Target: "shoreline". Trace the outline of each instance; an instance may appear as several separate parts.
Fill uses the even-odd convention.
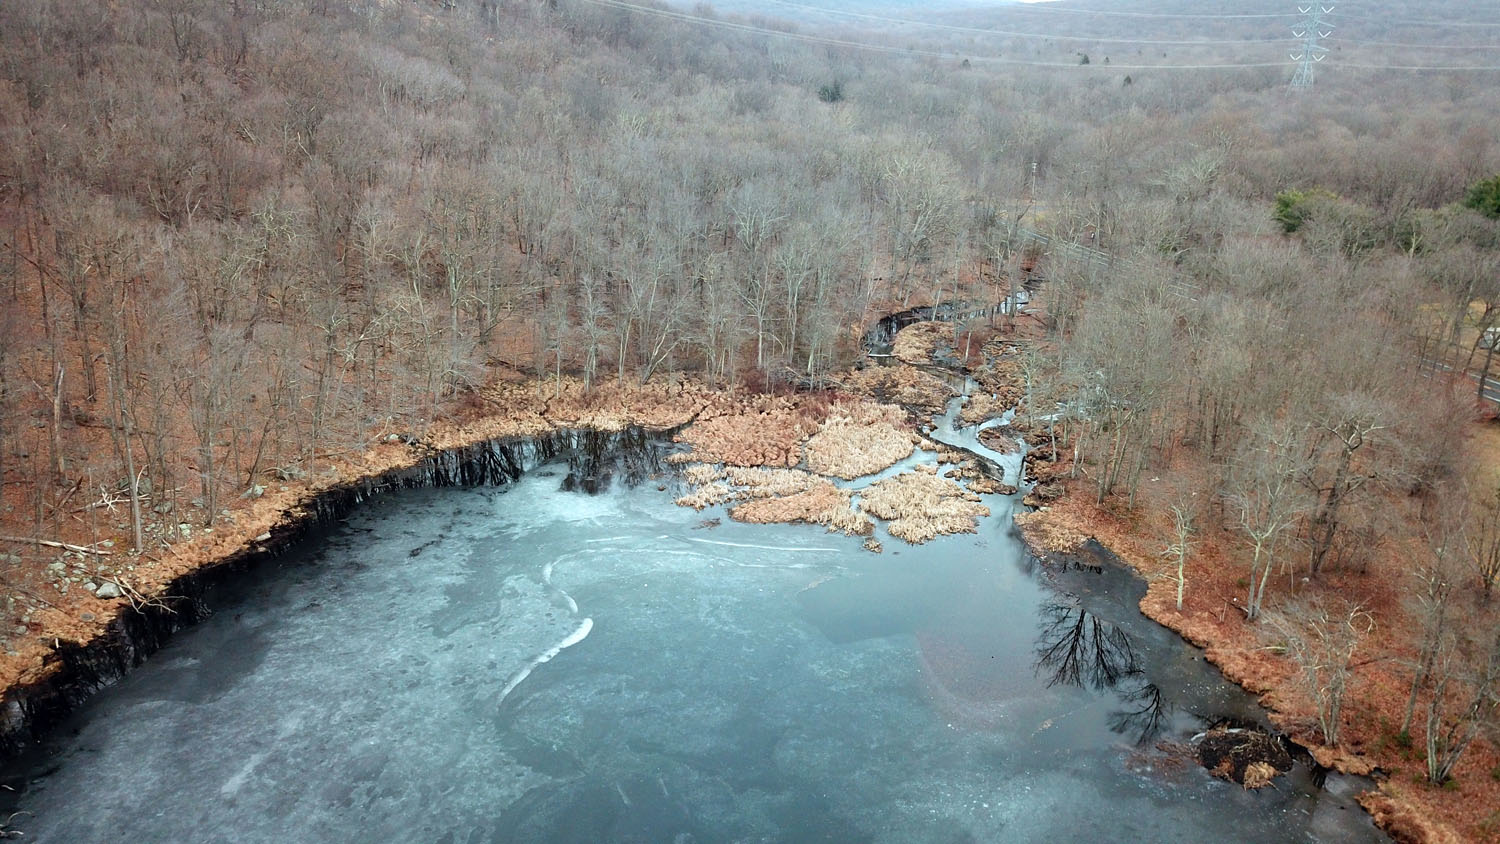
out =
[[[274,560],[373,497],[397,489],[508,485],[529,470],[569,449],[582,449],[588,454],[618,450],[622,439],[634,436],[670,437],[676,427],[658,428],[630,425],[618,430],[562,428],[531,436],[516,435],[483,440],[426,453],[409,447],[409,460],[396,460],[385,470],[302,492],[291,505],[281,509],[275,523],[222,556],[210,557],[171,577],[162,588],[145,594],[142,603],[118,602],[114,614],[98,619],[99,632],[84,643],[55,637],[52,656],[31,676],[0,691],[0,760],[15,760],[43,746],[48,735],[95,695],[141,665],[178,632],[206,619],[212,612],[200,599],[214,588]]]
[[[1117,564],[1147,584],[1137,606],[1143,616],[1202,652],[1203,658],[1218,669],[1225,679],[1254,697],[1278,731],[1325,770],[1367,780],[1372,786],[1356,796],[1357,803],[1370,815],[1376,827],[1398,842],[1462,842],[1460,834],[1403,798],[1401,791],[1390,787],[1392,776],[1360,751],[1324,746],[1296,723],[1305,716],[1286,705],[1284,678],[1269,676],[1265,665],[1247,659],[1244,642],[1193,627],[1187,607],[1180,613],[1175,607],[1175,583],[1149,564],[1150,556],[1138,545],[1147,541],[1140,531],[1081,499],[1069,483],[1062,483],[1063,495],[1017,520],[1017,526],[1029,551],[1039,558],[1069,556],[1083,543],[1096,542]],[[1096,530],[1083,530],[1067,523],[1085,519]],[[1064,519],[1058,519],[1052,508],[1063,509]]]
[[[446,425],[425,440],[397,443],[381,440],[359,457],[366,471],[351,478],[335,478],[321,485],[306,484],[276,503],[270,524],[260,530],[262,519],[235,523],[240,539],[223,553],[202,555],[145,595],[172,596],[140,606],[118,600],[112,616],[99,621],[96,634],[83,643],[56,639],[51,657],[36,675],[0,691],[0,758],[14,759],[41,747],[48,732],[68,719],[88,699],[138,666],[174,634],[207,616],[198,598],[215,585],[276,558],[368,498],[396,488],[507,484],[537,463],[558,455],[560,438],[607,438],[615,445],[628,433],[671,437],[714,407],[729,415],[760,396],[732,389],[715,389],[693,382],[679,382],[675,411],[642,423],[635,414],[558,413],[550,399],[503,414],[487,413],[463,423]],[[1273,688],[1233,669],[1214,641],[1195,636],[1167,614],[1151,611],[1159,579],[1116,545],[1122,537],[1090,535],[1130,572],[1147,583],[1138,607],[1144,616],[1204,652],[1204,656],[1229,681],[1255,696],[1274,724],[1287,714],[1267,698]],[[1382,830],[1392,834],[1391,816],[1379,799],[1390,800],[1378,786],[1358,799]],[[1046,512],[1034,509],[1015,522],[1027,550],[1039,559],[1060,551],[1030,530],[1024,516]],[[1282,730],[1321,766],[1358,777],[1371,774],[1339,758],[1328,760],[1290,731]],[[538,398],[547,385],[527,381],[510,391]],[[625,390],[628,399],[661,398],[659,390]],[[984,467],[992,462],[986,456],[962,449]],[[596,426],[571,426],[569,421],[603,422]],[[1028,460],[1021,480],[1035,467]],[[491,406],[503,406],[503,400],[489,399]]]

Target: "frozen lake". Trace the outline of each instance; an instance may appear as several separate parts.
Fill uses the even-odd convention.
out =
[[[1138,616],[1139,584],[1117,571],[1042,572],[1011,531],[1013,499],[992,496],[979,533],[912,547],[882,534],[884,555],[812,526],[748,526],[673,506],[674,490],[614,483],[598,494],[564,491],[567,465],[547,464],[507,488],[405,490],[366,504],[326,537],[251,574],[242,592],[219,596],[215,614],[88,705],[33,773],[15,825],[33,842],[681,842],[760,841],[910,842],[1379,840],[1350,799],[1312,788],[1305,769],[1261,792],[1247,792],[1155,749],[1164,740],[1184,741],[1218,716],[1260,717],[1247,699],[1166,631]]]

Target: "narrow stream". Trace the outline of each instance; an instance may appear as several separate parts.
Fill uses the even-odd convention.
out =
[[[1191,761],[1158,749],[1224,717],[1264,720],[1252,701],[1171,634],[1139,615],[1140,581],[1114,567],[1042,571],[1010,526],[1017,497],[991,496],[979,532],[912,547],[881,533],[884,555],[812,526],[751,526],[673,506],[672,482],[581,484],[564,462],[551,462],[506,488],[402,490],[370,502],[326,536],[214,599],[218,612],[88,705],[23,779],[16,825],[31,842],[603,842],[821,841],[858,842],[1382,840],[1336,777],[1320,791],[1305,768],[1257,793],[1212,778]],[[976,432],[939,423],[933,439],[974,448]]]

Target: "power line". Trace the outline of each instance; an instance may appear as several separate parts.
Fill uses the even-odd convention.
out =
[[[1130,71],[1154,70],[1161,71],[1231,70],[1283,67],[1285,61],[1183,64],[1081,64],[1073,62],[1052,62],[979,55],[966,55],[956,51],[948,52],[872,43],[771,28],[733,21],[712,18],[656,7],[645,6],[623,0],[580,0],[592,4],[706,27],[809,43],[917,58],[929,58],[950,61],[962,59],[977,64],[1039,67],[1091,71],[1125,70]],[[1500,66],[1451,66],[1354,64],[1340,61],[1339,66],[1375,70],[1424,71],[1487,71],[1500,70]],[[1261,17],[1289,17],[1285,15],[1262,15]]]
[[[784,38],[790,40],[900,55],[948,60],[965,59],[972,63],[1096,70],[1173,70],[1238,69],[1281,67],[1283,62],[1257,62],[1194,64],[1113,64],[1085,65],[1073,62],[1051,62],[978,55],[899,47],[762,27],[750,24],[711,18],[659,8],[644,6],[622,0],[582,0],[589,3],[714,28]]]
[[[1479,28],[1495,28],[1500,27],[1500,22],[1463,21],[1447,20],[1407,20],[1367,17],[1338,13],[1334,16],[1344,20],[1368,22],[1389,25],[1452,27]]]
[[[1500,65],[1453,65],[1445,66],[1423,65],[1389,65],[1351,63],[1340,60],[1336,66],[1340,68],[1350,68],[1374,70],[1409,71],[1500,71]]]
[[[1320,43],[1332,33],[1333,25],[1326,22],[1324,17],[1334,11],[1334,5],[1324,6],[1320,1],[1304,7],[1299,7],[1299,11],[1306,16],[1299,29],[1293,26],[1293,34],[1302,40],[1301,52],[1293,54],[1291,58],[1299,63],[1290,84],[1292,90],[1303,90],[1311,87],[1314,83],[1315,65],[1323,60],[1329,50]]]
[[[1018,31],[957,25],[855,12],[784,0],[763,0],[775,5],[830,15],[887,23],[893,23],[963,33],[1049,40],[1167,46],[1240,45],[1270,43],[1281,43],[1283,39],[1222,39],[1166,40],[1125,38]],[[1485,50],[1500,49],[1500,44],[1464,45],[1399,43],[1330,37],[1324,40],[1359,46],[1452,50]]]
[[[1029,12],[1041,12],[1049,14],[1066,13],[1099,16],[1142,18],[1185,19],[1279,19],[1294,18],[1299,16],[1288,13],[1154,13],[1085,9],[1056,6],[1050,3],[1038,3],[1007,7],[1006,12],[1024,11]]]
[[[1011,37],[1101,43],[1190,46],[1195,45],[1234,45],[1264,43],[1279,43],[1285,39],[1171,40],[1160,40],[1064,35],[963,26],[883,16],[829,8],[784,0],[764,0],[776,5],[865,20],[918,26],[947,31]]]
[[[1387,47],[1429,50],[1457,50],[1461,51],[1500,50],[1500,44],[1428,44],[1388,42],[1334,37],[1330,37],[1324,40],[1353,46],[1374,47]]]

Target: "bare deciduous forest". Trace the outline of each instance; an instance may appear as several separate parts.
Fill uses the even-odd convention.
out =
[[[887,3],[851,17],[770,2],[752,16],[594,0],[398,2],[10,1],[0,4],[0,369],[0,561],[8,680],[35,668],[21,642],[44,636],[72,576],[105,570],[117,581],[207,529],[224,530],[269,487],[306,482],[389,437],[418,438],[493,382],[532,378],[540,395],[578,378],[585,390],[690,377],[712,387],[785,392],[834,390],[862,357],[861,336],[878,318],[923,304],[1000,302],[1025,281],[1041,283],[1034,308],[953,325],[954,333],[1014,336],[1024,345],[1025,422],[1039,446],[1034,475],[1055,519],[1109,540],[1154,579],[1148,609],[1289,715],[1285,727],[1339,764],[1388,774],[1376,811],[1401,838],[1489,841],[1500,835],[1500,623],[1493,596],[1500,571],[1500,389],[1486,391],[1500,315],[1500,60],[1494,16],[1465,3],[1349,4],[1312,89],[1289,94],[1292,4],[1126,4],[1134,19],[1037,8],[966,9],[911,23],[920,10]]]

